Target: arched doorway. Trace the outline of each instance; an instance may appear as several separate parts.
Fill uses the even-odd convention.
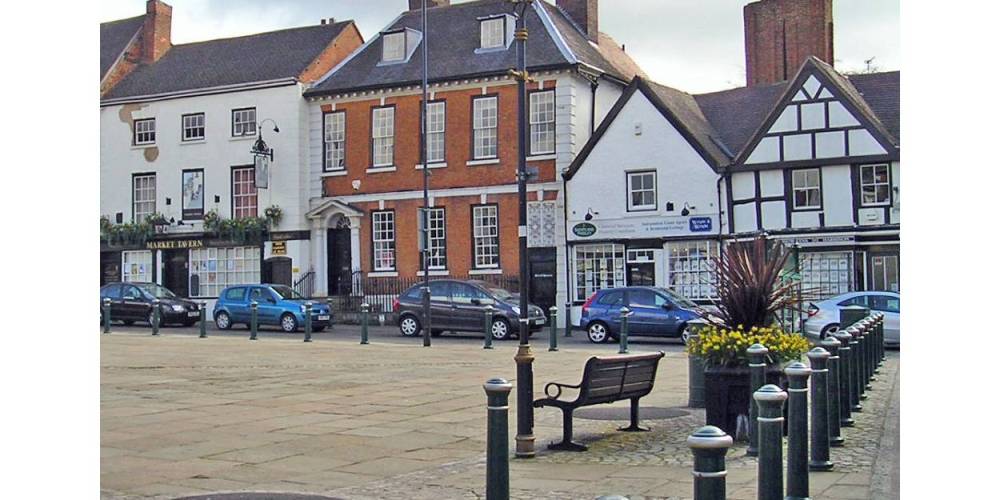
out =
[[[352,259],[351,226],[349,219],[342,214],[335,214],[330,218],[329,227],[327,231],[327,272],[328,296],[350,295],[352,288]]]

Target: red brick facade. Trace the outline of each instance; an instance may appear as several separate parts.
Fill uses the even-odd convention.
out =
[[[421,94],[386,96],[384,103],[377,99],[336,103],[336,111],[345,111],[346,134],[345,155],[346,175],[323,178],[323,196],[334,197],[381,193],[422,192],[423,171],[415,167],[419,164],[420,129],[419,124]],[[430,190],[514,185],[517,165],[517,86],[509,82],[486,84],[486,95],[498,95],[498,122],[497,131],[499,164],[467,165],[472,159],[472,98],[483,94],[482,87],[436,91],[433,100],[445,102],[445,156],[447,167],[431,169]],[[457,196],[435,196],[434,207],[445,207],[447,268],[452,276],[464,275],[473,269],[472,206],[482,204],[480,194]],[[418,209],[423,204],[420,197],[402,200],[387,195],[383,208],[395,212],[396,270],[401,277],[419,275],[418,228]],[[500,243],[500,266],[504,274],[516,274],[518,267],[518,208],[516,192],[487,195],[486,204],[498,204]],[[395,172],[366,173],[372,166],[372,109],[382,106],[395,106],[394,158]],[[365,213],[360,228],[362,271],[372,272],[372,251],[371,212],[379,210],[379,202],[350,202]],[[529,162],[529,167],[538,167],[539,177],[530,182],[554,182],[557,178],[554,158]],[[535,200],[537,189],[529,185],[529,201]],[[555,89],[555,80],[543,82],[544,89]],[[333,104],[322,104],[323,112],[333,111]],[[351,186],[354,181],[360,181],[359,190]],[[553,193],[546,193],[547,199],[555,199]],[[537,83],[528,88],[537,90]]]
[[[150,64],[159,60],[171,47],[171,29],[172,7],[158,0],[149,0],[146,6],[146,15],[141,35],[142,39],[142,59],[145,64]]]
[[[747,85],[752,86],[784,81],[790,79],[809,56],[814,56],[830,64],[834,63],[832,0],[761,0],[744,6]]]
[[[310,84],[322,77],[365,42],[355,23],[351,22],[310,64],[299,76],[299,80]]]

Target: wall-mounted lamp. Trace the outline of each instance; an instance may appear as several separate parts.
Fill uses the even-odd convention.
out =
[[[673,212],[675,208],[673,202],[667,202],[666,205],[666,211],[671,212]]]
[[[588,211],[584,218],[587,222],[593,219],[595,215],[599,215],[599,212],[595,211],[591,208],[588,208]]]
[[[116,223],[121,224],[123,221],[123,212],[117,212],[115,215]]]
[[[214,195],[214,203],[220,203],[220,196],[218,195]]]
[[[166,200],[165,204],[168,206],[171,205],[172,201],[171,198],[167,197]]]
[[[691,212],[691,210],[695,210],[697,208],[693,206],[690,206],[686,201],[681,212],[682,217],[683,216],[688,216]]]

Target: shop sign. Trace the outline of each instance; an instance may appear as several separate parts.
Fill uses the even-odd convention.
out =
[[[692,232],[710,232],[712,229],[712,219],[708,217],[691,217],[689,220],[689,230]]]
[[[148,241],[146,243],[146,248],[151,250],[162,249],[175,249],[196,248],[200,248],[204,246],[203,240],[199,239],[191,239],[189,240],[170,240]]]
[[[271,255],[287,255],[286,242],[284,241],[274,241],[271,245]]]
[[[576,236],[583,237],[589,237],[594,235],[597,231],[597,227],[593,224],[586,222],[582,223],[579,223],[573,226],[572,231]]]

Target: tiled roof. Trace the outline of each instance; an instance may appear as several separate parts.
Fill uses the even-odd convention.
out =
[[[116,99],[274,80],[298,77],[308,66],[352,21],[343,21],[337,23],[288,29],[246,36],[175,45],[156,63],[138,67],[103,98]]]
[[[787,81],[774,84],[739,88],[693,96],[705,116],[717,132],[719,138],[733,156],[739,153],[767,117],[770,111],[786,89]]]
[[[731,155],[717,143],[718,133],[706,117],[693,96],[684,92],[648,81],[649,88],[661,102],[658,106],[665,106],[681,124],[700,149],[711,158],[710,164],[714,167],[720,167],[727,163]]]
[[[858,91],[881,122],[894,137],[898,144],[900,137],[900,71],[852,75],[847,77]]]
[[[136,17],[103,23],[100,26],[100,63],[101,79],[106,75],[131,40],[142,27],[145,18],[144,14]]]
[[[513,42],[508,49],[475,53],[480,44],[479,18],[512,12],[511,3],[501,0],[480,0],[427,9],[429,81],[438,81],[483,75],[503,74],[516,66],[516,55]],[[536,7],[527,10],[525,21],[529,34],[527,62],[528,69],[568,66],[578,61],[585,63],[624,81],[629,81],[638,71],[638,67],[610,37],[602,35],[598,47],[593,46],[560,9],[545,2],[536,2],[552,22],[557,34],[551,36]],[[381,64],[381,36],[377,36],[353,55],[326,79],[309,91],[306,95],[320,95],[350,90],[419,83],[422,78],[422,46],[418,46],[408,61],[391,64]],[[422,12],[415,10],[402,13],[385,31],[407,28],[420,32]],[[560,39],[569,49],[571,55],[564,54],[560,47]]]

